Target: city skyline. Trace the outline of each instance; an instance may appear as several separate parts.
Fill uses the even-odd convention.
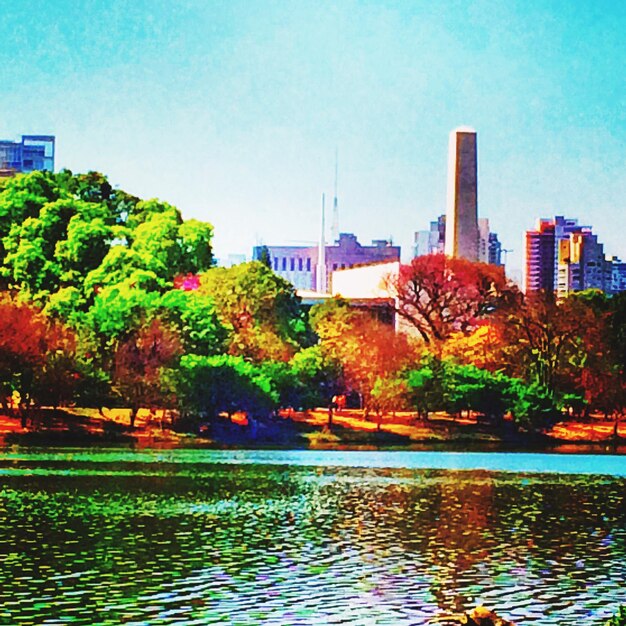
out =
[[[0,31],[0,55],[4,67],[5,107],[0,123],[0,137],[16,140],[23,133],[44,132],[57,135],[56,165],[78,171],[101,170],[114,184],[143,197],[157,196],[178,206],[185,215],[214,223],[216,255],[251,251],[254,244],[285,244],[319,238],[320,193],[331,197],[338,148],[340,231],[353,232],[363,241],[390,237],[408,253],[413,235],[446,209],[447,135],[456,126],[469,125],[478,131],[478,210],[499,234],[512,271],[522,269],[522,238],[537,218],[566,213],[592,225],[608,254],[624,257],[626,120],[621,63],[626,51],[621,35],[626,25],[626,8],[617,5],[480,2],[468,6],[455,2],[436,7],[405,2],[378,4],[359,2],[311,5],[231,2],[227,7],[197,2],[96,2],[80,9],[68,2],[26,2],[6,8]]]

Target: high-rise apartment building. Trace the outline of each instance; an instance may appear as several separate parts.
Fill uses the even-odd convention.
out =
[[[524,246],[525,253],[524,284],[526,293],[539,291],[552,292],[555,288],[555,227],[553,221],[541,219],[537,221],[536,229],[526,232]]]
[[[448,256],[465,258],[471,261],[477,261],[479,257],[478,251],[479,239],[477,209],[477,150],[476,131],[468,127],[460,127],[451,132],[449,143],[448,183],[447,198],[445,251]]]
[[[5,140],[0,140],[0,176],[11,176],[18,173],[26,173],[37,170],[43,170],[54,171],[55,145],[55,137],[48,135],[23,135],[20,142]]]
[[[542,291],[556,293],[559,298],[573,292],[589,289],[599,289],[611,294],[624,290],[620,280],[621,263],[618,259],[606,260],[603,244],[599,243],[590,226],[581,226],[576,219],[568,219],[561,216],[549,219],[539,219],[534,230],[527,231],[525,235],[525,274],[524,283],[526,292]]]

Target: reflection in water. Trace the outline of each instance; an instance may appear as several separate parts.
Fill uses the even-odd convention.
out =
[[[0,491],[0,624],[215,624],[426,624],[439,613],[469,608],[481,602],[523,624],[601,624],[620,601],[626,602],[626,479],[614,477],[409,469],[214,464],[210,455],[134,463],[127,455],[95,455],[77,460],[65,455],[6,457],[1,464]]]

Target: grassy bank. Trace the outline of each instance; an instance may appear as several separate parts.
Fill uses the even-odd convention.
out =
[[[334,412],[330,429],[328,410],[322,409],[306,412],[286,412],[273,419],[260,421],[247,419],[242,415],[213,419],[197,428],[196,424],[185,429],[173,423],[165,411],[140,410],[134,428],[129,427],[130,411],[126,409],[66,409],[58,410],[44,409],[29,419],[25,429],[18,417],[0,416],[0,440],[6,445],[87,445],[128,444],[140,447],[219,446],[273,446],[307,448],[336,448],[387,447],[452,446],[459,449],[484,449],[525,447],[550,449],[555,446],[613,445],[614,423],[597,419],[561,422],[543,434],[519,434],[510,422],[497,426],[466,418],[458,419],[444,413],[432,414],[428,420],[417,420],[414,413],[402,412],[380,416],[380,425],[377,416],[364,417],[362,411],[350,410]],[[620,445],[626,444],[626,424],[619,424]]]

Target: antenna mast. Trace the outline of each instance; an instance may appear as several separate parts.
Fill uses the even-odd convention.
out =
[[[335,153],[335,174],[334,189],[333,212],[333,218],[331,231],[332,239],[333,243],[339,241],[339,225],[338,202],[338,148],[336,148]]]
[[[321,219],[321,228],[318,255],[318,263],[316,281],[316,285],[318,293],[325,293],[327,289],[326,282],[326,269],[325,246],[325,194],[322,192]]]

